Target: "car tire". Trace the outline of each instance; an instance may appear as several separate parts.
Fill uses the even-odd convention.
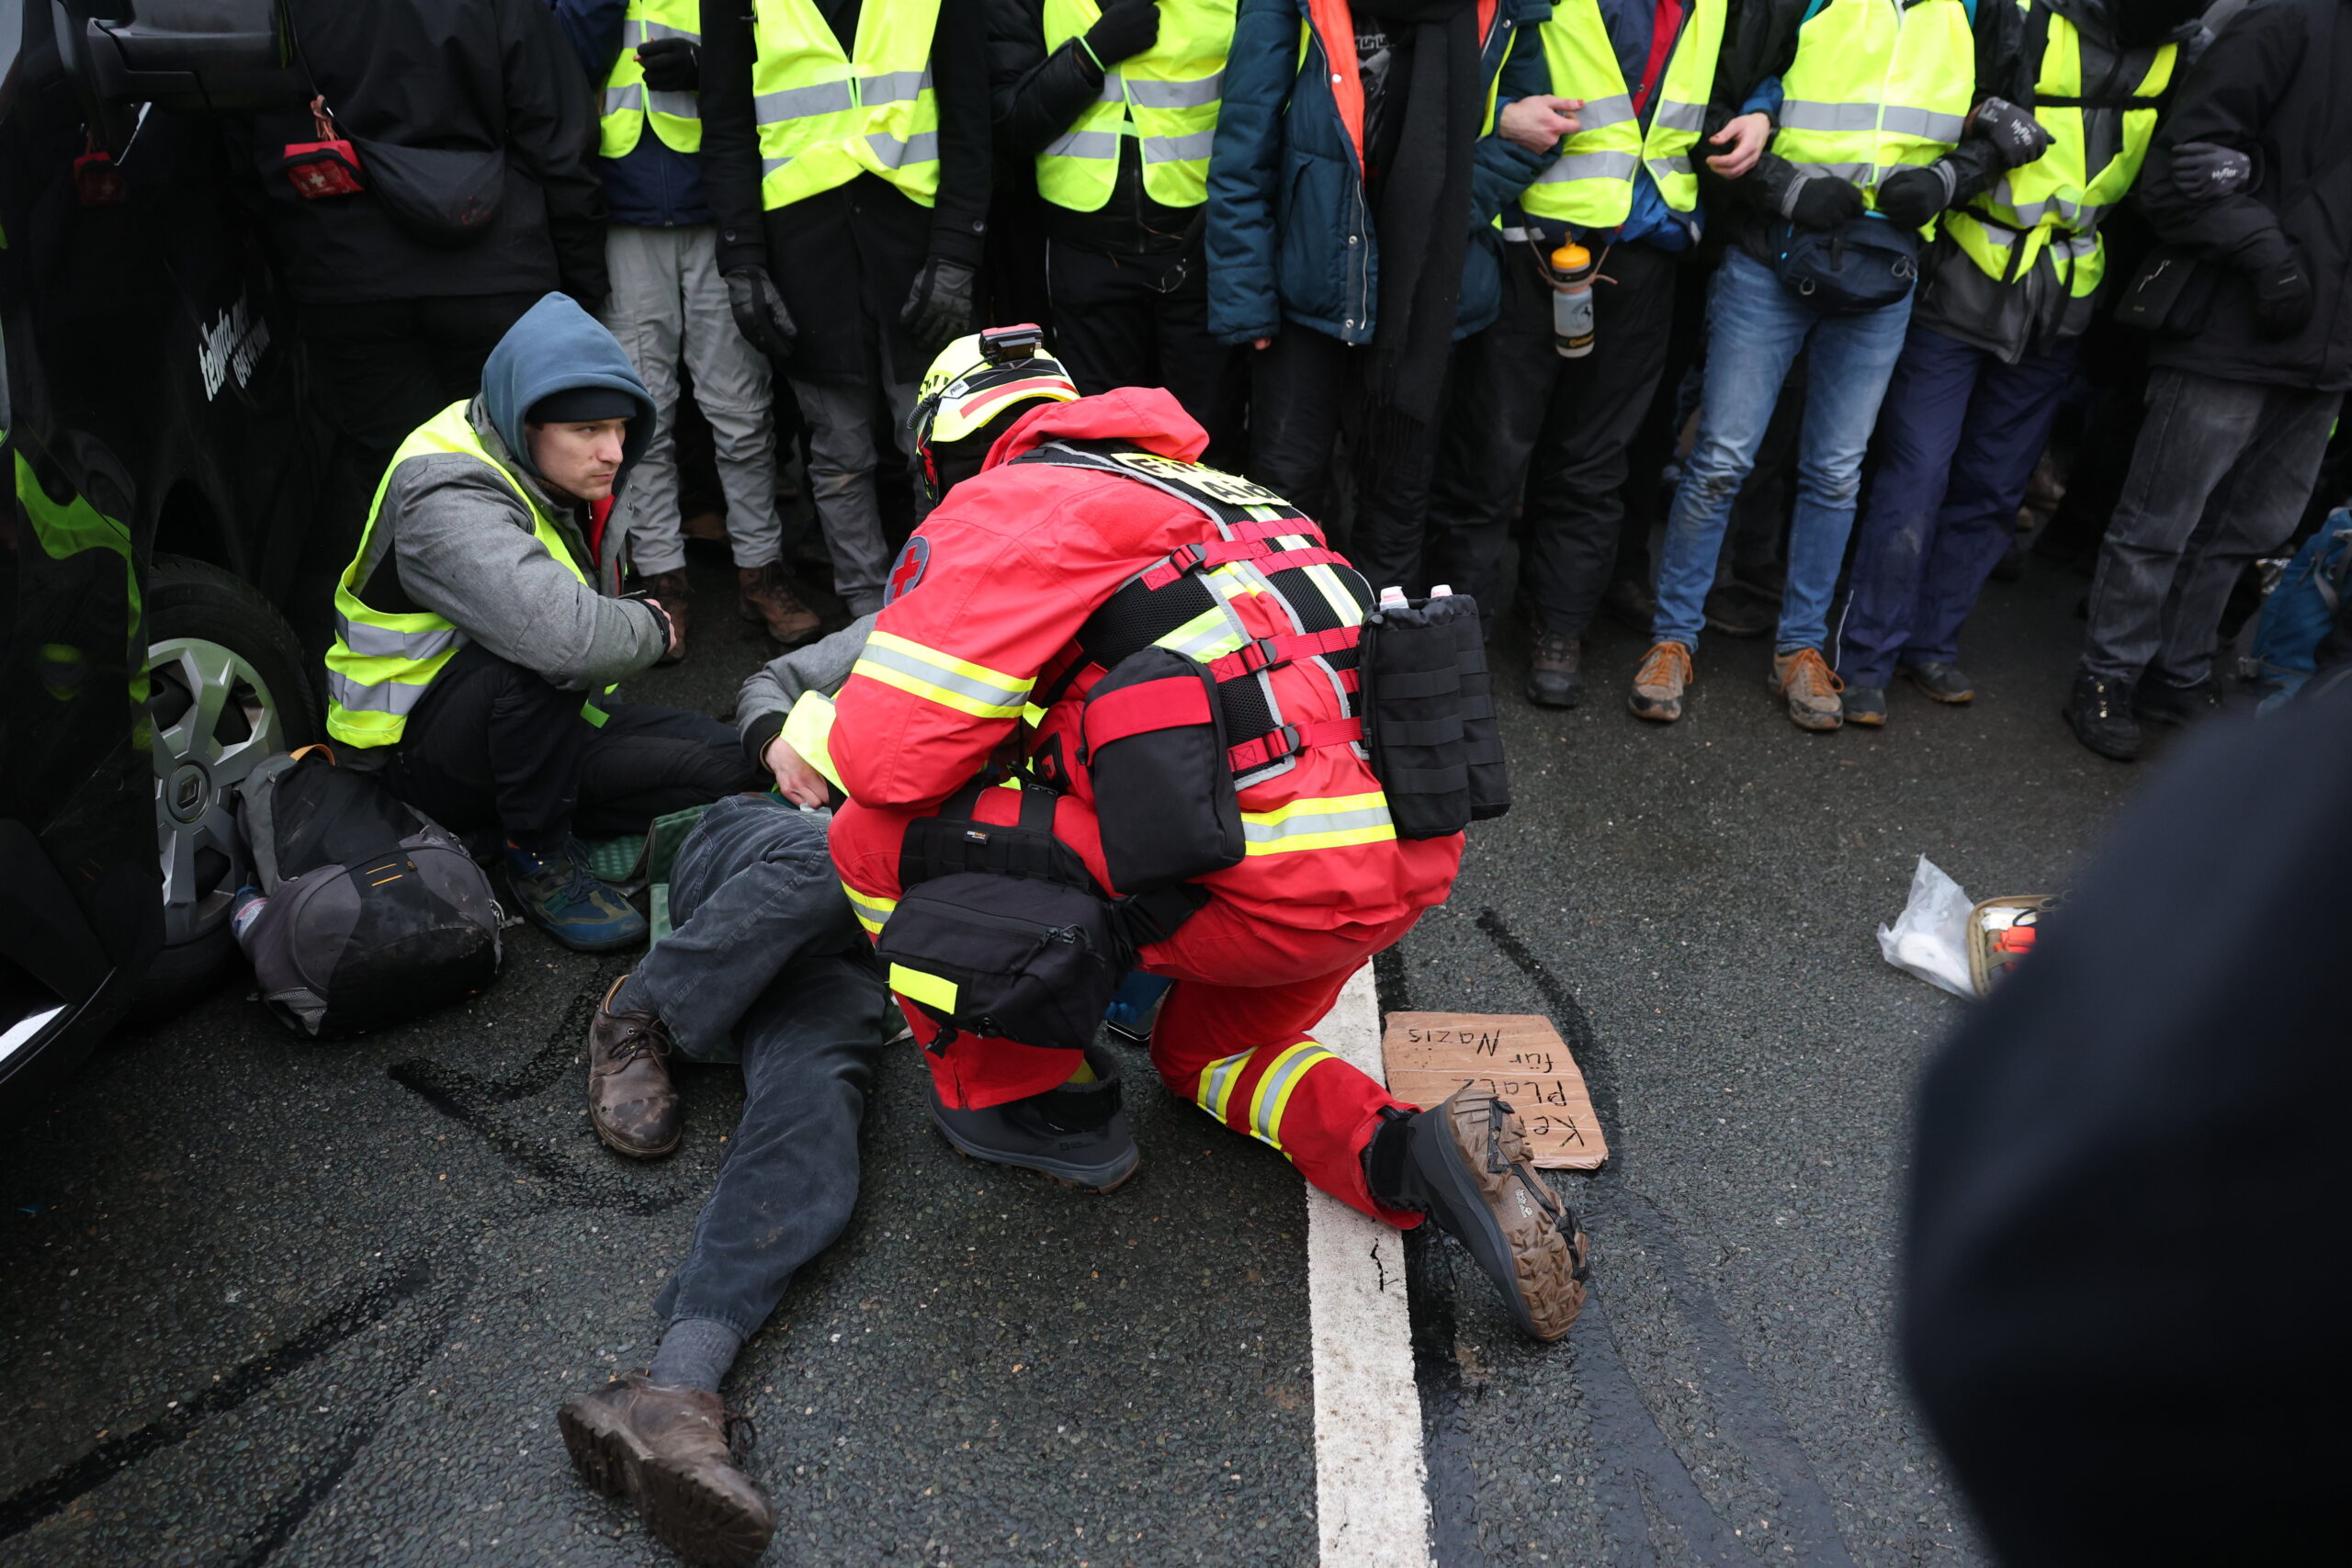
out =
[[[235,825],[235,788],[264,758],[321,740],[323,732],[298,639],[281,615],[252,585],[219,568],[184,557],[156,556],[146,579],[151,719],[157,772],[156,815],[165,906],[165,943],[141,985],[129,1014],[134,1021],[152,1021],[174,1014],[213,991],[238,964],[228,904],[248,874],[249,862]]]

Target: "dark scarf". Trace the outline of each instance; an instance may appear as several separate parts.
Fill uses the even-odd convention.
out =
[[[1388,88],[1404,94],[1404,118],[1392,164],[1385,172],[1375,223],[1379,273],[1370,393],[1374,411],[1419,425],[1432,422],[1456,314],[1472,209],[1472,152],[1482,119],[1481,63],[1475,0],[1352,0],[1354,8],[1395,28],[1413,28],[1410,76]]]

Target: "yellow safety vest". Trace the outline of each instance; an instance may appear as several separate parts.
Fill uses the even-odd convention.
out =
[[[1943,230],[1988,275],[2006,283],[2026,276],[2046,251],[2075,298],[2089,297],[2100,287],[2106,258],[2098,224],[2134,183],[2157,127],[2158,100],[2172,83],[2178,46],[2166,43],[2151,51],[2135,82],[2112,69],[2119,62],[2094,44],[2095,75],[2112,82],[2107,102],[2085,105],[2085,40],[2072,21],[2052,12],[2036,88],[2035,118],[2051,135],[2051,146],[2039,160],[2007,174],[1995,189],[1943,219]],[[2108,118],[2114,129],[2100,141],[2113,148],[2112,157],[2095,172],[2088,167],[2089,128],[2094,117]]]
[[[875,174],[922,206],[933,205],[939,180],[938,113],[929,59],[941,0],[869,0],[860,7],[854,47],[848,55],[811,0],[754,0],[754,115],[762,160],[762,205],[771,211],[845,184],[863,173]]]
[[[334,598],[337,636],[327,654],[328,728],[334,739],[357,747],[394,745],[431,682],[467,638],[450,621],[430,610],[396,614],[372,608],[358,597],[392,543],[388,536],[379,539],[376,528],[386,491],[400,465],[413,457],[455,454],[477,458],[512,487],[532,516],[534,537],[583,584],[590,581],[554,522],[516,479],[487,451],[467,416],[469,404],[463,400],[452,404],[410,434],[398,449],[376,491],[357,552],[338,582]],[[583,710],[593,723],[601,723],[604,716],[592,705]]]
[[[697,92],[659,92],[646,86],[636,51],[639,46],[659,39],[678,38],[699,43],[700,0],[628,0],[622,32],[622,48],[603,91],[600,152],[604,157],[617,159],[636,149],[649,118],[659,141],[683,154],[698,152],[702,141]]]
[[[1204,200],[1207,167],[1220,104],[1222,76],[1235,25],[1235,0],[1160,0],[1158,40],[1143,54],[1106,66],[1099,98],[1038,157],[1038,189],[1046,199],[1071,210],[1093,211],[1104,207],[1114,188],[1124,137],[1138,140],[1145,191],[1155,201],[1170,208],[1197,206]],[[1049,51],[1085,33],[1102,14],[1095,0],[1046,0],[1043,17],[1045,38]]]
[[[1702,0],[1683,28],[1658,87],[1656,110],[1645,136],[1595,0],[1562,0],[1540,28],[1554,94],[1586,102],[1577,115],[1583,128],[1562,144],[1557,156],[1520,198],[1526,213],[1587,228],[1606,229],[1623,225],[1630,212],[1636,170],[1645,165],[1668,207],[1681,213],[1696,209],[1699,191],[1690,155],[1702,130],[1724,28],[1725,0]]]
[[[1782,78],[1783,102],[1771,151],[1785,159],[1861,186],[1874,207],[1876,185],[1897,167],[1931,164],[1959,143],[1975,92],[1975,46],[1969,9],[1962,0],[1924,0],[1906,7],[1898,0],[1830,0],[1801,28],[1795,59]]]

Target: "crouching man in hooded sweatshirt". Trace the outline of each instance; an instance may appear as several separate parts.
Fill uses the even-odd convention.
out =
[[[621,541],[605,537],[604,521],[653,423],[652,401],[616,340],[568,297],[549,293],[518,321],[488,357],[480,395],[443,410],[403,441],[376,493],[357,552],[335,589],[335,640],[327,656],[328,729],[347,761],[379,758],[392,790],[457,832],[498,829],[520,911],[567,946],[594,953],[626,948],[645,939],[644,919],[591,871],[575,831],[614,835],[644,831],[652,818],[759,784],[730,728],[698,713],[609,700],[615,683],[652,665],[674,642],[667,614],[655,599],[621,596]]]

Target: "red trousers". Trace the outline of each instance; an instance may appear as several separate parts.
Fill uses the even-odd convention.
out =
[[[1283,1153],[1315,1186],[1368,1214],[1407,1229],[1422,1216],[1379,1204],[1368,1190],[1361,1158],[1384,1107],[1408,1108],[1366,1074],[1317,1043],[1311,1033],[1358,966],[1407,934],[1419,911],[1376,926],[1343,921],[1328,931],[1279,926],[1244,914],[1224,899],[1213,898],[1168,940],[1142,950],[1139,967],[1173,979],[1150,1040],[1152,1062],[1168,1088],[1226,1124]],[[1074,1068],[1070,1052],[960,1032],[944,1052],[924,1052],[940,1096],[958,1109],[986,1108],[1038,1094],[1067,1080]],[[868,934],[875,934],[899,895],[899,853],[906,818],[848,807],[835,816],[831,842],[837,867]],[[915,1038],[928,1046],[938,1026],[901,1001]]]

